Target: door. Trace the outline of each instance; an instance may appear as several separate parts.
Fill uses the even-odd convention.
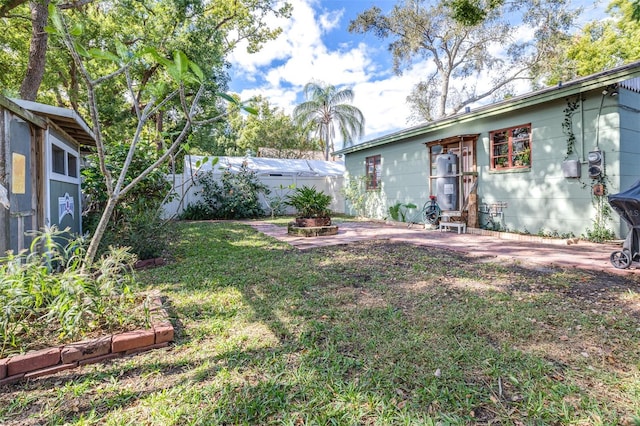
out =
[[[29,124],[21,120],[14,119],[10,120],[10,138],[9,142],[10,152],[8,160],[10,173],[9,186],[10,217],[9,222],[9,249],[16,253],[30,246],[33,237],[25,235],[25,232],[34,229],[36,224],[36,208],[34,204],[34,189],[33,150],[34,142]]]

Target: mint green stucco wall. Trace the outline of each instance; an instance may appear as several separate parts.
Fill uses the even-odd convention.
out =
[[[566,156],[566,136],[561,128],[567,100],[561,99],[488,117],[469,120],[463,114],[458,121],[440,130],[409,139],[346,154],[345,161],[348,176],[362,176],[365,172],[365,157],[379,154],[382,158],[381,187],[380,191],[368,193],[369,201],[366,216],[383,219],[388,216],[388,207],[398,202],[421,204],[429,197],[428,152],[424,143],[463,134],[479,134],[476,150],[478,181],[478,203],[506,202],[508,206],[504,211],[503,226],[510,230],[537,232],[541,231],[580,235],[592,228],[596,211],[593,204],[592,190],[593,180],[588,176],[586,159],[588,152],[598,147],[605,155],[608,193],[617,193],[640,178],[640,114],[629,105],[640,105],[640,95],[621,89],[618,97],[603,96],[599,90],[583,93],[581,105],[573,117],[577,153],[582,165],[582,178],[564,178],[561,165]],[[529,170],[491,172],[489,165],[489,131],[527,124],[532,126],[532,164]],[[614,212],[610,227],[621,236],[627,235],[625,227]]]

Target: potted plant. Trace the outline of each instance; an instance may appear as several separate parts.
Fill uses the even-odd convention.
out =
[[[331,222],[329,206],[332,200],[331,196],[321,191],[319,191],[314,187],[303,186],[295,189],[293,193],[287,196],[286,204],[296,209],[298,215],[296,218],[296,226],[300,227],[319,226],[330,226]]]
[[[502,168],[506,167],[507,163],[507,158],[505,157],[501,157],[497,159],[496,160],[496,167],[498,168]]]
[[[515,158],[515,165],[518,166],[530,166],[530,150],[529,148],[525,148],[525,149],[517,153],[516,157]]]

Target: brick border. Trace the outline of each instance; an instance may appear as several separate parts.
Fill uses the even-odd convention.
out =
[[[132,331],[35,351],[6,358],[0,359],[0,386],[16,383],[22,380],[35,378],[53,374],[65,370],[135,354],[155,349],[166,347],[174,340],[174,329],[164,308],[159,295],[152,295],[150,310],[152,327],[148,329]]]

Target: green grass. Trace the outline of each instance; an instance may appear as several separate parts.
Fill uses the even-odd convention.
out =
[[[0,424],[206,425],[217,424],[339,424],[510,425],[567,424],[602,425],[631,424],[640,413],[640,340],[638,283],[629,279],[590,272],[529,269],[523,266],[487,263],[447,251],[377,240],[301,252],[242,225],[226,223],[178,223],[180,239],[172,248],[175,260],[167,265],[137,274],[141,287],[158,289],[166,296],[176,333],[176,343],[170,348],[8,387],[0,393]]]

